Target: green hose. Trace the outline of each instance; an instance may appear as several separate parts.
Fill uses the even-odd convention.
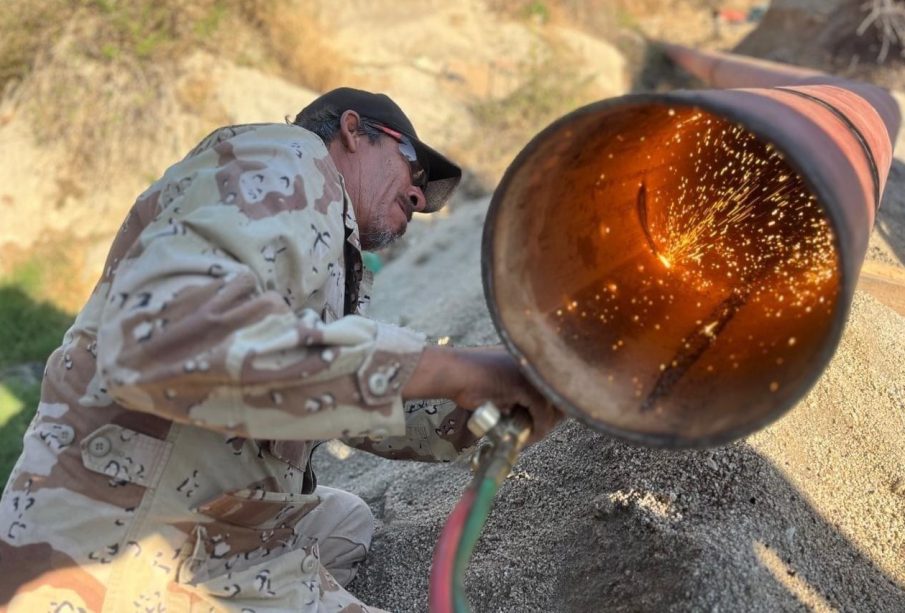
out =
[[[471,613],[464,589],[464,576],[469,561],[491,509],[497,491],[509,474],[531,431],[531,421],[527,411],[518,410],[502,418],[492,404],[488,403],[476,410],[469,423],[469,428],[477,437],[486,434],[487,445],[480,450],[475,460],[475,476],[441,532],[433,560],[430,579],[429,605],[431,613]],[[479,428],[471,427],[476,420],[486,425]]]
[[[476,497],[469,515],[466,521],[456,555],[454,570],[454,607],[455,613],[469,613],[470,609],[465,597],[464,584],[464,575],[475,545],[479,538],[494,501],[495,495],[499,486],[495,480],[489,477],[485,477],[478,486]]]

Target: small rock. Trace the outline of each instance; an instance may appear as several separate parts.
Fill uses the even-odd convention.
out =
[[[611,515],[615,510],[615,502],[606,494],[601,494],[593,499],[592,504],[594,518],[601,519],[608,515]]]
[[[787,546],[791,547],[794,543],[795,536],[796,532],[796,528],[793,526],[789,526],[791,527],[787,528],[784,534]]]
[[[901,496],[905,496],[905,478],[899,477],[892,482],[891,489],[892,493]]]

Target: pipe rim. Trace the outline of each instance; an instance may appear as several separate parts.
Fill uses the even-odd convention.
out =
[[[678,90],[664,93],[636,93],[598,101],[578,108],[555,120],[534,136],[520,151],[507,168],[492,196],[485,220],[482,237],[482,285],[492,322],[505,347],[516,359],[522,372],[543,395],[567,415],[598,431],[639,445],[678,448],[703,448],[726,444],[762,429],[782,417],[803,399],[820,378],[834,355],[850,312],[856,277],[863,257],[846,266],[857,254],[850,253],[850,241],[841,238],[851,232],[840,217],[839,207],[822,206],[833,231],[833,240],[838,256],[837,271],[840,277],[831,322],[825,340],[818,353],[819,366],[797,380],[796,400],[759,418],[711,436],[693,437],[639,432],[616,427],[591,417],[567,399],[539,373],[505,328],[496,302],[493,263],[495,259],[493,230],[505,195],[519,170],[529,158],[562,128],[585,116],[622,106],[637,105],[679,106],[694,107],[737,123],[756,136],[774,145],[820,203],[835,201],[827,187],[811,180],[811,176],[820,174],[815,166],[789,153],[794,150],[794,139],[782,131],[772,130],[769,123],[757,117],[743,117],[736,107],[705,97],[709,91],[739,91],[735,90]]]

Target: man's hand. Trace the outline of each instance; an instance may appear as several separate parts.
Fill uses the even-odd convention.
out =
[[[448,398],[464,409],[473,410],[489,400],[504,414],[516,407],[524,407],[529,411],[532,421],[532,431],[529,443],[540,441],[562,418],[562,414],[539,393],[521,373],[513,357],[501,347],[463,348],[435,347],[429,346],[424,351],[415,371],[402,391],[403,399],[428,398]]]

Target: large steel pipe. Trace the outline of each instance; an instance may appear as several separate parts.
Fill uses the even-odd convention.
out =
[[[757,88],[632,95],[591,104],[561,118],[535,137],[513,161],[492,199],[483,237],[483,277],[490,313],[505,344],[518,358],[530,379],[564,411],[600,430],[653,445],[698,446],[722,443],[754,431],[788,410],[816,381],[838,345],[888,171],[899,118],[888,94],[878,88],[767,63],[671,48],[666,51],[686,65],[705,66],[697,76],[755,74]]]

